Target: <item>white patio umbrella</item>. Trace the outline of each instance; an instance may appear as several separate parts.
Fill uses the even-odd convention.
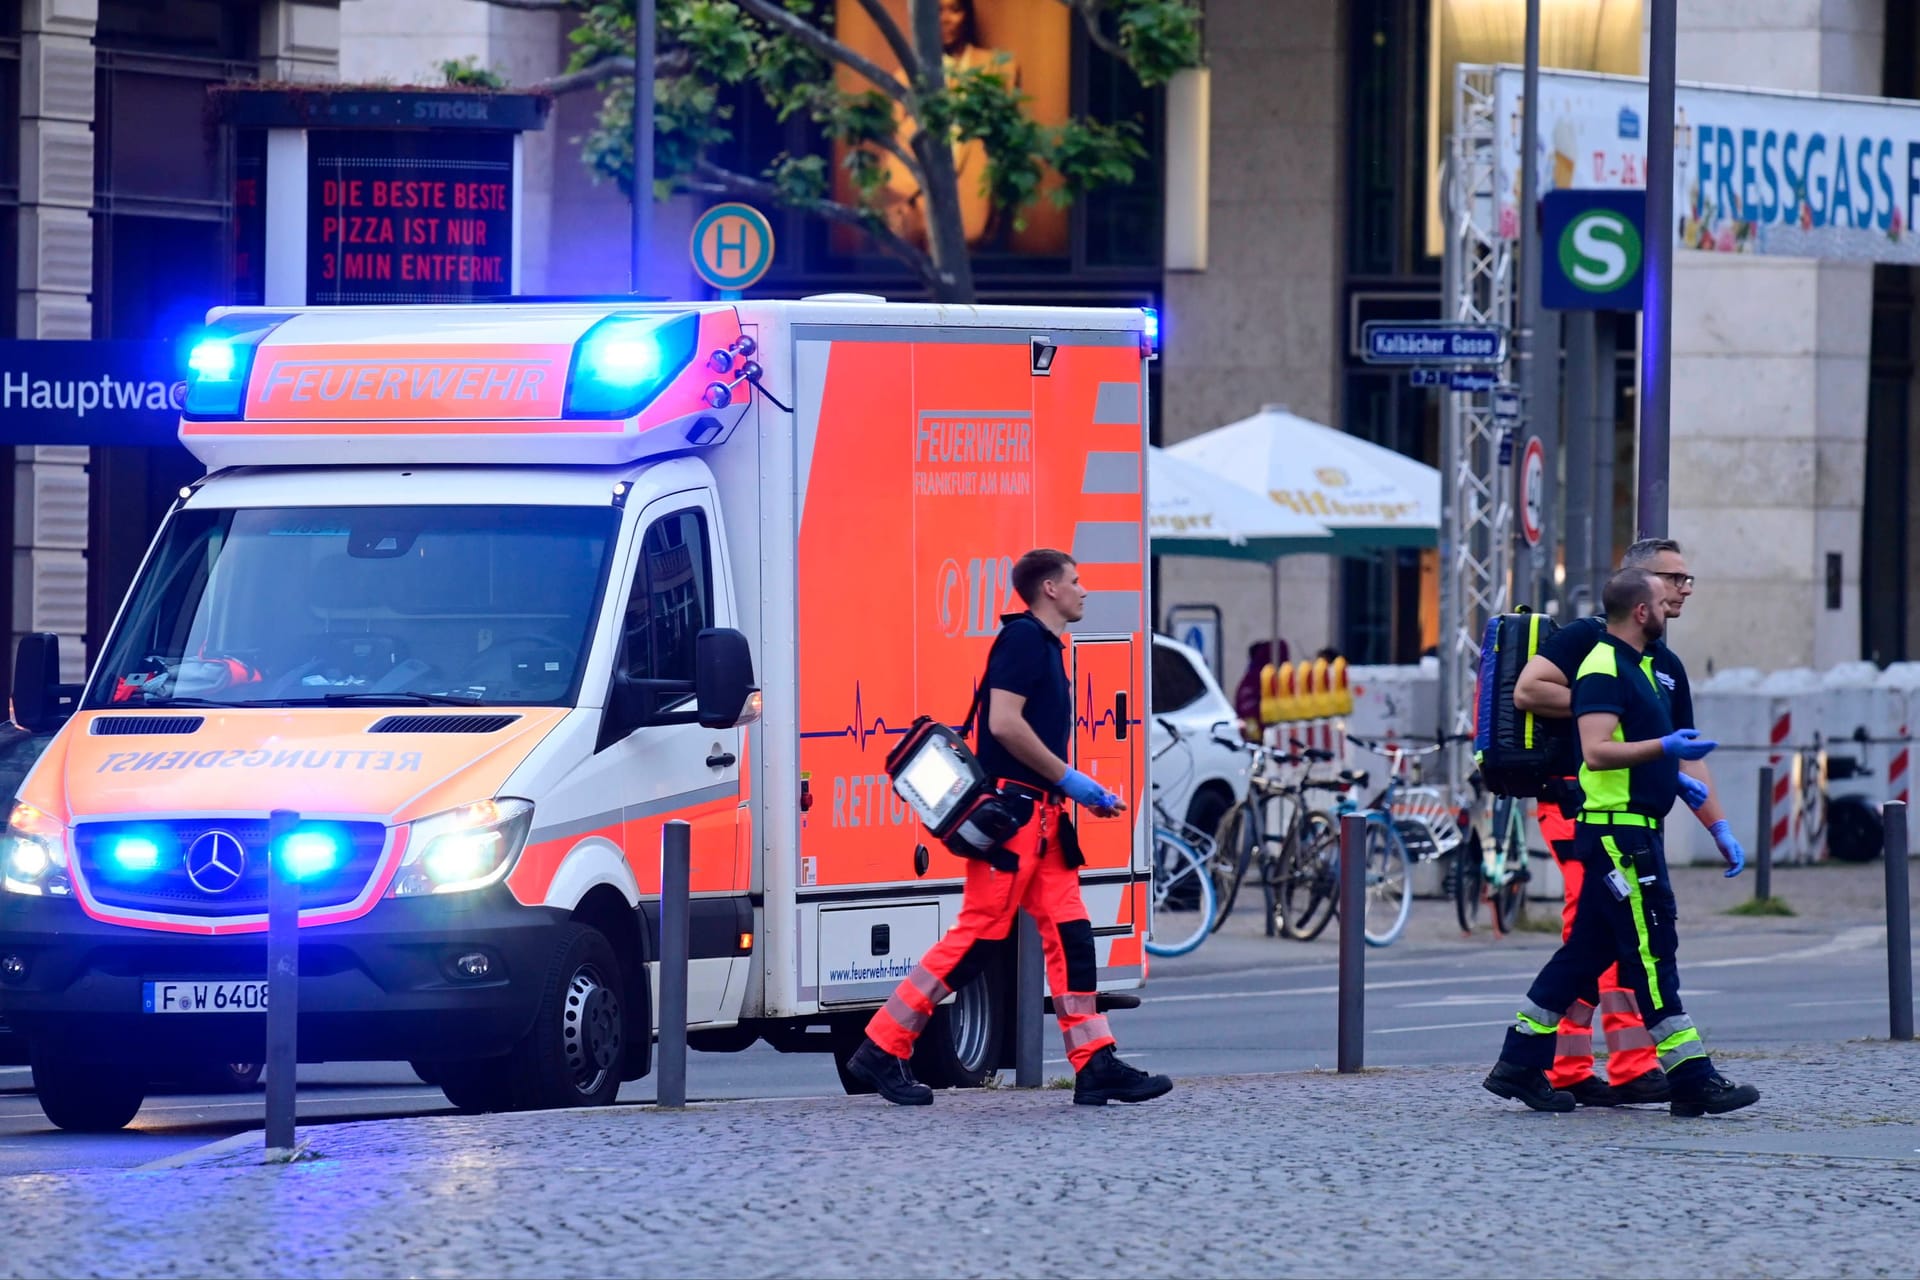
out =
[[[1284,555],[1305,552],[1331,553],[1335,540],[1324,525],[1161,448],[1148,448],[1149,535],[1154,553],[1198,556],[1268,562]]]
[[[1285,509],[1323,524],[1334,536],[1327,550],[1337,554],[1396,547],[1436,546],[1440,514],[1440,473],[1434,468],[1386,448],[1292,414],[1281,406],[1267,405],[1258,413],[1170,447],[1173,455],[1266,496]]]

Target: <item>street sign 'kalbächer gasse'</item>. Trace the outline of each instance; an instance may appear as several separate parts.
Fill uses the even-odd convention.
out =
[[[1409,322],[1368,322],[1363,327],[1362,356],[1367,363],[1405,365],[1462,365],[1485,366],[1501,363],[1505,356],[1505,330],[1495,327]]]

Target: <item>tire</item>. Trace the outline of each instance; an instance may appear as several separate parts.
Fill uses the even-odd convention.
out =
[[[1365,904],[1363,929],[1366,942],[1373,947],[1390,946],[1403,932],[1410,913],[1412,897],[1409,860],[1404,846],[1379,823],[1369,822],[1367,829]]]
[[[1002,1030],[1013,1021],[1008,1015],[1013,992],[1010,973],[997,957],[954,993],[953,999],[936,1007],[927,1027],[916,1040],[911,1065],[915,1077],[932,1088],[980,1088],[997,1073],[1000,1064]]]
[[[1282,868],[1275,894],[1281,932],[1297,940],[1311,941],[1318,937],[1333,919],[1337,907],[1338,829],[1326,814],[1315,812],[1305,816],[1290,860]]]
[[[211,1093],[250,1093],[259,1086],[264,1067],[263,1063],[219,1063],[197,1069],[190,1078],[196,1085]]]
[[[453,1106],[466,1113],[515,1111],[512,1078],[506,1060],[496,1058],[464,1062],[431,1064],[432,1079]],[[416,1074],[427,1075],[415,1066]]]
[[[1486,887],[1484,863],[1478,831],[1470,832],[1453,853],[1453,893],[1459,925],[1464,933],[1470,934],[1474,931],[1486,898]]]
[[[122,1130],[138,1112],[145,1100],[147,1083],[142,1075],[114,1065],[72,1062],[50,1054],[32,1053],[32,1081],[40,1107],[50,1123],[69,1132],[104,1133]]]
[[[1858,796],[1833,798],[1828,805],[1828,852],[1836,860],[1853,863],[1870,862],[1881,855],[1884,841],[1882,816],[1875,808]]]
[[[1145,948],[1151,955],[1167,957],[1185,954],[1197,948],[1211,932],[1215,910],[1213,881],[1204,862],[1189,843],[1164,828],[1155,828],[1150,891],[1150,926]],[[1184,909],[1178,904],[1184,901],[1192,904]]]
[[[618,1094],[628,1035],[651,1033],[628,1026],[619,965],[607,937],[592,927],[574,920],[562,927],[554,945],[532,1028],[509,1056],[507,1067],[515,1107],[529,1109],[608,1105]]]
[[[1214,884],[1216,904],[1212,928],[1216,932],[1231,912],[1250,865],[1257,837],[1254,813],[1248,804],[1236,804],[1227,810],[1219,823],[1214,855],[1209,864]]]

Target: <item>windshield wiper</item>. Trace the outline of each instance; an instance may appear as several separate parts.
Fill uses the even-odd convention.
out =
[[[336,692],[324,694],[312,699],[285,699],[276,704],[284,706],[313,705],[429,705],[478,706],[483,704],[479,695],[435,694],[406,691],[387,692]]]
[[[114,703],[94,709],[104,711],[129,711],[147,708],[182,708],[231,710],[262,704],[226,702],[190,697],[167,697],[156,699],[144,699],[139,702]]]

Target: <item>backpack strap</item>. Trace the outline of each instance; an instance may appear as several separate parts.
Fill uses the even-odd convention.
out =
[[[1016,616],[1001,627],[989,649],[985,665],[977,682],[973,697],[965,718],[958,730],[963,740],[971,740],[977,750],[976,722],[984,724],[978,717],[988,698],[987,676],[994,655],[998,650],[1009,629],[1025,620],[1039,626],[1038,620],[1024,613]]]

